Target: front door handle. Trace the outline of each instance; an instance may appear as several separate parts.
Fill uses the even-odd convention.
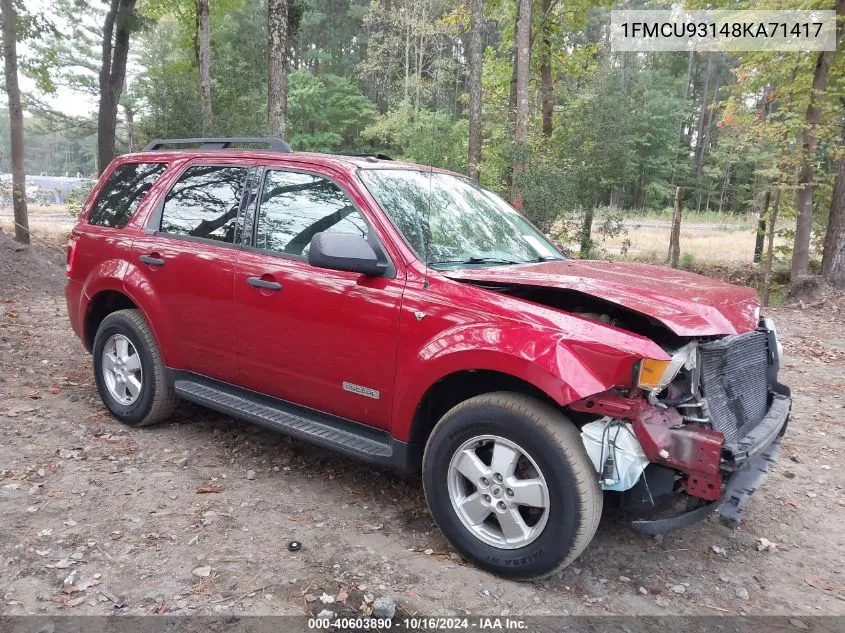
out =
[[[265,280],[260,277],[252,276],[247,278],[247,283],[253,287],[275,291],[278,291],[282,289],[282,284],[278,282]]]
[[[153,266],[162,266],[166,263],[162,258],[149,255],[141,255],[139,259],[143,263]]]

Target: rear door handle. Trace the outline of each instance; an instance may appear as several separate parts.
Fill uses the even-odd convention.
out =
[[[268,281],[256,276],[252,276],[247,278],[247,283],[252,286],[257,288],[266,289],[274,291],[278,291],[282,289],[282,284],[278,282],[272,281]]]
[[[164,259],[163,259],[149,255],[141,255],[139,259],[143,263],[154,266],[163,266],[165,263]]]

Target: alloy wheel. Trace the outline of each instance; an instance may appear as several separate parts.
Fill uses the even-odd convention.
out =
[[[515,549],[527,546],[541,535],[549,516],[549,494],[546,480],[536,463],[526,451],[513,441],[493,434],[470,438],[460,446],[451,459],[448,472],[448,492],[454,510],[462,523],[475,537],[491,546],[502,549]]]
[[[140,356],[129,338],[121,334],[114,334],[105,343],[102,355],[102,373],[105,385],[111,397],[124,406],[128,406],[134,403],[140,395],[143,383],[143,373]]]

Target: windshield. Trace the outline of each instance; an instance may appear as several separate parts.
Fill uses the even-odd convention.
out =
[[[467,179],[452,175],[405,169],[362,169],[359,173],[367,188],[390,218],[420,259],[435,268],[490,266],[543,261],[564,258],[547,238],[498,196]]]

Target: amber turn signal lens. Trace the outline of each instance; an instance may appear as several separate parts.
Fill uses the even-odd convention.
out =
[[[638,380],[638,386],[644,389],[653,390],[661,390],[665,387],[664,380],[663,380],[671,361],[667,360],[643,359],[640,364]]]

